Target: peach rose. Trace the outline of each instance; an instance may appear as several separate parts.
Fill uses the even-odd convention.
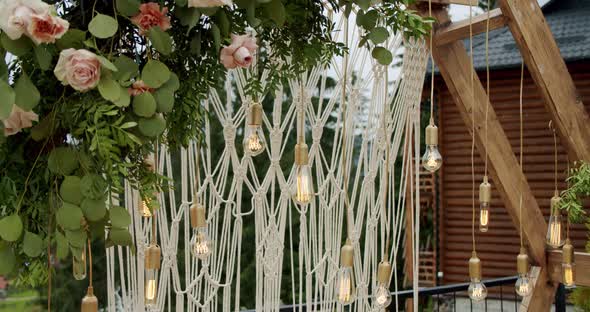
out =
[[[10,39],[15,40],[20,38],[24,34],[26,34],[27,28],[33,14],[48,14],[50,6],[46,3],[40,0],[0,0],[0,29],[5,32]]]
[[[54,71],[55,76],[61,81],[63,85],[69,85],[76,90],[84,92],[96,87],[99,82],[101,73],[101,63],[95,54],[87,50],[83,49],[77,50],[72,48],[61,51],[59,59]]]
[[[128,88],[128,94],[132,96],[136,96],[142,94],[146,92],[152,92],[155,90],[154,89],[146,85],[142,80],[139,80],[134,82],[130,88]]]
[[[257,48],[256,39],[249,35],[239,35],[231,34],[232,43],[228,46],[223,47],[220,54],[220,60],[226,69],[233,69],[237,67],[241,67],[244,68],[249,66],[252,62],[254,54]]]
[[[140,4],[140,13],[131,18],[132,22],[139,27],[141,35],[144,35],[151,28],[155,26],[159,26],[164,32],[171,27],[170,22],[170,18],[166,15],[168,12],[168,7],[163,7],[160,11],[160,7],[158,3],[150,2],[148,3]]]
[[[32,121],[38,121],[38,115],[32,111],[28,112],[15,105],[13,105],[11,114],[7,119],[3,120],[4,128],[4,136],[10,136],[19,133],[22,129],[32,127]]]
[[[226,5],[229,6],[233,5],[233,4],[232,0],[189,0],[188,3],[188,7],[202,8],[213,7],[218,7]]]
[[[31,19],[28,25],[27,30],[29,36],[36,44],[47,43],[55,43],[56,40],[62,37],[69,27],[69,22],[59,17],[52,16],[48,12],[43,14],[32,14]]]

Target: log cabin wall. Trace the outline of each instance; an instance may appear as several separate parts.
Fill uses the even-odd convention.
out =
[[[436,76],[435,86],[440,128],[440,144],[444,159],[444,163],[439,175],[439,261],[439,271],[443,272],[442,284],[465,282],[469,279],[467,263],[471,253],[472,186],[471,167],[471,137],[443,80]],[[531,188],[547,220],[549,215],[549,203],[554,191],[554,175],[553,136],[548,127],[550,116],[544,106],[538,90],[525,68],[523,100],[524,138],[524,170]],[[478,255],[482,260],[484,278],[492,278],[512,275],[516,274],[515,258],[519,250],[518,228],[513,224],[497,192],[493,192],[490,227],[487,233],[480,233],[476,224],[476,236]],[[517,157],[519,153],[519,98],[520,68],[492,70],[490,82],[490,99],[492,104]],[[590,105],[590,61],[568,63],[568,67],[582,99],[588,109]],[[567,165],[567,156],[558,139],[558,188],[564,190]],[[475,155],[476,219],[479,211],[478,188],[482,180],[484,169],[484,159],[476,148]],[[583,250],[588,237],[588,230],[582,225],[574,225],[571,229],[571,234],[576,250]],[[485,86],[485,72],[479,72],[480,79]]]

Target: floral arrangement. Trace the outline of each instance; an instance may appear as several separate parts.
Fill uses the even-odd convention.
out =
[[[16,283],[35,286],[46,283],[50,268],[48,258],[66,259],[70,254],[80,254],[89,239],[105,239],[107,245],[133,246],[127,227],[131,219],[127,210],[114,204],[111,199],[121,192],[127,180],[154,209],[158,209],[153,195],[167,187],[167,181],[152,171],[144,161],[159,143],[167,144],[172,150],[187,145],[190,140],[199,139],[206,114],[199,103],[205,99],[209,89],[219,85],[227,70],[257,66],[254,72],[270,71],[270,81],[278,82],[298,74],[316,64],[329,62],[334,55],[345,53],[345,46],[330,39],[333,27],[326,11],[357,12],[357,22],[364,30],[365,44],[381,64],[392,63],[391,53],[382,46],[392,31],[402,31],[408,36],[419,36],[428,32],[431,20],[421,18],[407,8],[413,0],[387,0],[376,6],[368,0],[321,1],[315,0],[166,0],[162,1],[116,0],[0,0],[0,53],[7,62],[0,62],[0,242],[0,275],[18,273]],[[277,85],[273,82],[263,89],[256,74],[251,76],[248,91],[250,95],[262,97]]]

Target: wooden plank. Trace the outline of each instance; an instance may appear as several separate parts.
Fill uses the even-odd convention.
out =
[[[590,286],[590,274],[587,272],[590,272],[590,253],[576,252],[574,257],[576,266],[575,267],[575,279],[576,285],[581,286]],[[562,254],[560,250],[548,252],[548,271],[550,275],[551,280],[558,282],[562,282],[562,272],[561,268]]]
[[[438,45],[444,45],[455,41],[464,39],[469,37],[470,33],[469,28],[469,19],[449,24],[436,30],[434,42]],[[504,27],[506,24],[506,20],[502,13],[501,8],[490,10],[489,15],[490,20],[489,25],[489,29],[492,30]],[[487,24],[488,14],[487,12],[472,18],[472,33],[474,35],[486,32]]]
[[[554,38],[539,6],[536,0],[502,0],[499,5],[507,19],[507,23],[513,35],[527,66],[543,97],[545,105],[551,116],[569,156],[575,160],[583,160],[590,161],[590,118],[586,111]]]
[[[432,51],[433,57],[468,129],[471,134],[473,124],[477,125],[474,135],[476,145],[481,154],[488,153],[490,168],[490,174],[494,182],[494,190],[500,194],[512,219],[515,226],[522,224],[524,236],[528,243],[530,256],[537,263],[541,265],[545,264],[545,236],[547,225],[537,202],[513,152],[509,141],[499,121],[493,108],[488,101],[486,93],[471,63],[470,58],[462,41],[457,41],[445,45],[441,45]],[[529,307],[533,311],[549,311],[557,285],[548,282],[546,271],[542,269],[536,284],[534,296]],[[439,8],[434,14],[438,22],[444,25],[449,21],[448,11]],[[486,105],[488,105],[488,142],[485,146],[486,134],[482,131],[485,118]],[[524,206],[521,215],[519,211],[520,193],[513,191],[521,189]]]

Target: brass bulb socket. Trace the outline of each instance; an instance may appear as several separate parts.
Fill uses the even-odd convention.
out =
[[[206,211],[204,206],[200,205],[197,203],[198,204],[193,204],[190,208],[190,214],[191,226],[192,228],[201,227],[206,227]]]
[[[521,250],[518,256],[517,257],[517,270],[518,274],[523,275],[528,274],[530,268],[530,264],[528,255],[525,250],[522,247]]]
[[[300,166],[309,164],[308,151],[308,147],[306,143],[302,142],[295,144],[294,154],[295,162],[295,164]]]
[[[480,259],[477,256],[475,252],[474,253],[473,251],[472,256],[469,260],[469,274],[471,279],[476,279],[481,280],[482,278],[482,268]]]
[[[437,126],[431,123],[431,124],[426,127],[425,134],[425,141],[426,145],[438,145],[438,130]]]
[[[262,124],[262,120],[263,110],[262,105],[259,103],[255,103],[250,106],[250,111],[248,119],[248,124],[251,125],[255,126],[259,126]]]
[[[562,258],[563,263],[570,264],[574,263],[574,248],[572,244],[571,243],[570,239],[566,239],[565,245],[564,245],[562,250],[562,254],[563,260]]]
[[[484,181],[480,184],[479,189],[479,199],[480,203],[490,203],[491,201],[491,185],[488,181],[488,180],[487,176],[484,176]]]
[[[557,212],[558,212],[559,208],[559,205],[562,199],[559,195],[557,191],[556,191],[554,196],[551,199],[550,203],[551,211],[552,213]]]
[[[354,251],[353,247],[349,244],[346,244],[342,246],[341,251],[341,265],[345,267],[353,267],[354,261]]]
[[[98,310],[98,301],[97,297],[93,294],[93,287],[91,286],[89,287],[88,288],[87,293],[83,299],[82,298],[81,307],[81,312],[97,312]]]
[[[391,275],[392,269],[390,262],[386,261],[382,261],[384,262],[379,263],[377,274],[377,279],[378,283],[384,284],[388,284]]]
[[[145,269],[150,269],[159,270],[161,267],[161,251],[160,247],[156,244],[150,244],[150,246],[146,249],[145,254]]]

